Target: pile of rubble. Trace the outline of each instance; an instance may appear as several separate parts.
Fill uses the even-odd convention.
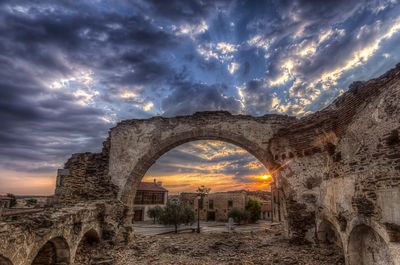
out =
[[[112,248],[108,246],[98,246],[99,252],[106,256],[104,262],[92,262],[92,264],[109,264],[118,265],[141,264],[183,264],[187,265],[194,264],[228,264],[232,265],[237,264],[261,264],[288,265],[344,265],[344,259],[339,249],[333,246],[293,245],[280,236],[275,236],[265,232],[261,233],[232,233],[198,234],[194,233],[162,235],[156,236],[138,236],[132,243],[127,246],[116,246]]]

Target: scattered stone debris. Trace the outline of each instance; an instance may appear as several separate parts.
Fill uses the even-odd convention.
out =
[[[97,246],[97,251],[104,254],[109,263],[91,263],[94,264],[127,265],[134,264],[176,264],[193,265],[224,264],[228,265],[245,264],[257,264],[262,265],[266,264],[283,265],[344,265],[344,259],[340,250],[333,246],[297,245],[291,244],[281,236],[277,236],[272,233],[262,233],[254,234],[242,232],[243,233],[217,233],[203,234],[192,233],[152,236],[139,236],[129,245],[123,247],[119,246],[114,247],[101,245]],[[83,265],[88,263],[77,263]]]

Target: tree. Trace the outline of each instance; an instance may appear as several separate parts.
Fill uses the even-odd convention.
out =
[[[149,209],[147,212],[148,217],[153,219],[153,223],[155,224],[157,219],[158,222],[161,216],[163,211],[162,207],[161,207],[157,205],[157,206],[154,207]]]
[[[234,208],[228,213],[228,217],[231,218],[233,218],[235,222],[239,224],[239,225],[245,222],[249,219],[249,213],[247,211],[236,208]]]
[[[17,205],[16,195],[15,197],[15,195],[11,193],[7,193],[7,197],[13,198],[12,199],[10,202],[10,207],[13,207]]]
[[[258,220],[259,220],[261,213],[261,204],[258,200],[250,198],[246,205],[245,209],[249,214],[249,218],[250,222],[254,223]]]
[[[183,209],[183,223],[187,225],[192,224],[195,219],[195,214],[192,208],[186,205],[182,205]]]
[[[167,203],[167,204],[165,208],[164,208],[160,217],[160,222],[165,225],[174,225],[175,229],[175,233],[179,232],[178,231],[178,226],[183,223],[189,223],[193,221],[194,214],[193,211],[186,206],[180,203],[168,202]],[[189,212],[192,211],[192,213]]]
[[[207,195],[211,190],[211,188],[208,188],[203,185],[199,187],[198,188],[196,191],[196,192],[199,196],[203,196],[203,197]]]

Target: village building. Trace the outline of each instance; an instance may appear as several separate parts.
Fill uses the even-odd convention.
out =
[[[271,221],[272,219],[272,205],[271,201],[263,201],[261,204],[261,214],[260,219],[263,220]]]
[[[141,182],[138,187],[134,201],[134,218],[133,216],[134,221],[145,221],[152,220],[148,217],[147,213],[149,209],[158,206],[165,207],[168,197],[168,190],[163,187],[162,182],[158,182],[157,183],[155,179],[154,182]]]
[[[249,198],[255,199],[261,202],[261,209],[260,220],[263,220],[272,221],[272,194],[270,191],[256,190],[254,191],[246,191]]]
[[[180,203],[180,196],[179,194],[175,194],[173,195],[168,195],[168,201],[174,203]]]
[[[189,206],[194,210],[197,216],[198,209],[200,208],[200,220],[205,221],[219,221],[224,222],[228,221],[228,215],[230,211],[234,208],[244,210],[249,199],[252,198],[257,199],[262,202],[264,201],[253,195],[249,196],[248,191],[242,190],[238,191],[219,192],[207,194],[202,201],[198,197],[197,193],[180,193],[180,201],[185,204]],[[261,215],[260,219],[264,219]]]

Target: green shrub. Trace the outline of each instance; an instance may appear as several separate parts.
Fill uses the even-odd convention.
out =
[[[241,224],[247,222],[250,216],[248,212],[247,211],[236,208],[234,208],[228,213],[228,217],[231,218],[233,218],[234,221],[240,225]]]
[[[258,200],[250,198],[246,205],[245,209],[249,214],[249,221],[253,223],[260,219],[261,211],[261,204]]]
[[[159,223],[159,220],[162,214],[163,210],[163,208],[159,206],[155,206],[155,207],[149,209],[147,212],[148,217],[153,219],[153,223],[156,223],[157,220]]]
[[[174,225],[176,234],[178,231],[178,226],[183,223],[188,224],[194,221],[194,212],[188,207],[184,205],[179,203],[167,202],[167,204],[165,208],[164,208],[160,217],[160,222],[165,225]]]

